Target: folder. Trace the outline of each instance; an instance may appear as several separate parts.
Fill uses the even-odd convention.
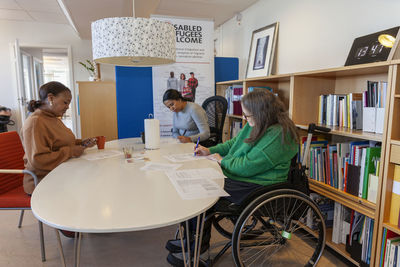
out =
[[[390,216],[389,220],[390,224],[397,225],[398,223],[399,216],[400,202],[400,165],[395,165],[394,175],[393,180],[393,185],[391,201],[390,212]]]

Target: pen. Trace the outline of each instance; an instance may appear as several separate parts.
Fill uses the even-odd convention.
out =
[[[200,137],[198,137],[195,149],[195,151],[198,147],[200,139]],[[194,156],[196,156],[196,152],[194,152]]]

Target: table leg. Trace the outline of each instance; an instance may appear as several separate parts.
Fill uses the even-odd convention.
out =
[[[183,240],[182,227],[180,223],[178,228],[179,230],[179,235],[181,243],[182,250],[182,254],[183,258],[184,266],[187,267],[186,257],[185,248]]]
[[[74,249],[74,265],[75,267],[79,267],[80,261],[80,251],[81,243],[82,233],[75,232]]]
[[[58,249],[60,253],[62,264],[63,267],[66,267],[65,259],[64,255],[61,241],[58,229],[53,229],[55,230],[58,243]]]
[[[188,257],[187,261],[188,263],[188,267],[191,267],[191,251],[190,246],[191,246],[189,230],[189,220],[187,220],[186,223],[186,241],[187,245]]]
[[[195,252],[193,260],[194,265],[192,266],[197,267],[199,266],[199,262],[201,249],[202,236],[204,228],[205,212],[197,216],[196,234],[195,243]],[[201,222],[201,224],[199,223],[200,217],[202,217]],[[199,227],[200,229],[200,234],[199,231]]]

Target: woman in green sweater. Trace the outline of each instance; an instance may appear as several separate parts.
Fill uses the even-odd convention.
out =
[[[242,97],[242,103],[243,117],[247,120],[247,124],[243,128],[236,137],[222,144],[208,148],[201,146],[195,149],[195,153],[200,156],[206,156],[210,159],[218,161],[226,177],[224,187],[225,191],[231,195],[225,199],[236,204],[240,204],[250,193],[259,188],[265,186],[286,181],[292,158],[298,153],[298,134],[295,126],[289,117],[284,105],[275,95],[266,90],[256,90]],[[211,220],[205,221],[202,248],[206,247],[211,235]],[[173,252],[178,252],[179,248],[174,245],[173,241],[169,241],[166,248]],[[177,254],[170,254],[168,261],[170,262],[178,259]]]

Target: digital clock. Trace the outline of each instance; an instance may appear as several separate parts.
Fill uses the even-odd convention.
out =
[[[386,61],[392,49],[396,49],[395,45],[392,47],[387,45],[386,43],[382,42],[382,36],[393,40],[397,37],[400,27],[396,27],[371,34],[365,36],[359,37],[355,39],[352,46],[346,61],[345,66],[360,64],[382,61]]]

